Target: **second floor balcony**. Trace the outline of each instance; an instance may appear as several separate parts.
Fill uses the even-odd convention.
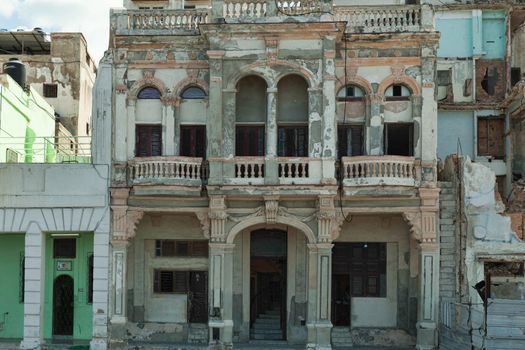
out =
[[[200,192],[202,186],[209,184],[227,186],[289,186],[293,185],[314,186],[337,183],[337,178],[341,181],[344,188],[385,187],[418,187],[421,182],[421,170],[420,161],[412,157],[384,155],[382,156],[364,156],[344,157],[339,161],[308,157],[282,157],[268,158],[263,156],[257,157],[235,157],[231,159],[214,158],[210,160],[212,172],[210,175],[209,163],[201,158],[174,156],[140,157],[128,162],[128,182],[130,186],[146,188],[171,187],[193,188],[194,193]],[[217,169],[221,169],[219,175]]]

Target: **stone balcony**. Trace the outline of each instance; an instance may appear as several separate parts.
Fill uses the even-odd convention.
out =
[[[334,21],[347,22],[346,32],[351,33],[385,33],[433,31],[433,16],[431,8],[426,5],[353,6],[333,6],[330,1],[316,0],[293,1],[271,0],[214,0],[210,9],[166,9],[112,10],[111,23],[117,35],[199,35],[198,29],[200,25],[208,23],[273,23],[281,21],[291,16],[297,21],[310,21],[314,20],[330,22]]]
[[[290,189],[299,188],[308,191],[320,186],[337,184],[334,168],[337,167],[344,191],[347,195],[365,190],[384,194],[411,191],[420,187],[422,183],[422,175],[421,162],[412,157],[394,156],[367,156],[345,157],[339,162],[329,159],[306,157],[235,157],[230,159],[212,158],[208,170],[208,162],[200,158],[168,156],[136,158],[127,163],[128,185],[133,187],[136,195],[171,195],[200,196],[203,186],[208,185],[213,188],[232,189],[253,187],[253,191],[257,190],[266,191],[272,188]],[[377,192],[378,187],[384,189]]]
[[[414,187],[419,186],[421,170],[418,162],[413,157],[393,156],[385,155],[387,156],[368,156],[342,157],[342,172],[343,186],[348,187],[379,186],[401,186]]]

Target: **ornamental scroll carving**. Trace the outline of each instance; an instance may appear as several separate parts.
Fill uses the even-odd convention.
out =
[[[403,212],[403,217],[406,222],[409,225],[412,238],[421,243],[436,243],[436,212]]]
[[[112,240],[117,241],[128,241],[134,238],[136,234],[136,229],[138,224],[142,218],[145,212],[139,211],[128,211],[126,206],[112,206],[112,215],[113,223],[112,236]]]

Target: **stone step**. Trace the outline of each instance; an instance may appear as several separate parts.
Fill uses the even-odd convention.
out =
[[[264,323],[275,323],[280,324],[280,318],[257,318],[255,322]]]
[[[255,322],[252,327],[252,328],[263,329],[281,329],[280,321],[279,323],[259,323]]]
[[[282,340],[282,333],[276,334],[263,334],[251,333],[251,338],[257,340]]]
[[[258,316],[258,320],[259,318],[262,319],[280,319],[280,314],[261,314]]]
[[[256,334],[281,334],[282,336],[282,331],[279,327],[279,329],[258,328],[254,327],[251,329],[251,333]]]

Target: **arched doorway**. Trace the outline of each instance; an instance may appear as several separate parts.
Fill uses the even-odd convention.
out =
[[[261,229],[251,232],[250,239],[250,338],[258,340],[281,340],[286,339],[286,310],[287,276],[287,231]]]
[[[73,336],[74,305],[74,282],[72,277],[67,275],[61,275],[55,279],[53,287],[53,336]]]

